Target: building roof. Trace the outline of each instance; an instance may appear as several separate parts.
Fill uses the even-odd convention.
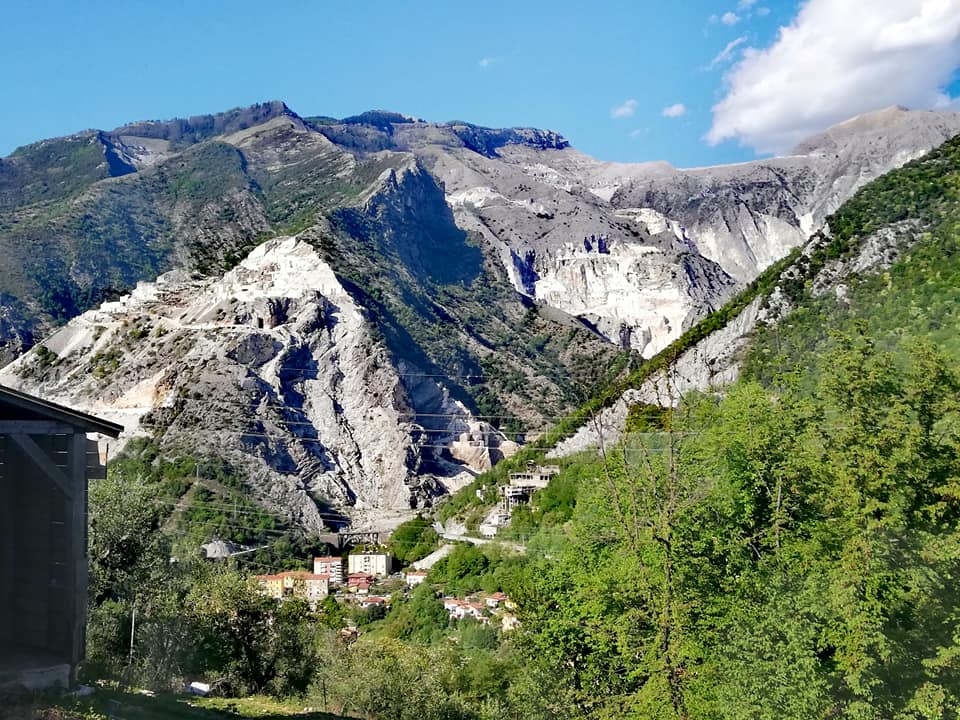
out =
[[[316,574],[306,571],[288,571],[279,574],[282,577],[290,577],[301,578],[307,580],[328,580],[330,575],[324,574]]]
[[[8,387],[0,385],[0,420],[51,420],[63,423],[80,431],[98,433],[115,438],[124,430],[121,425],[78,411]]]
[[[314,557],[314,562],[331,563],[338,563],[343,562],[345,558],[338,556],[327,556],[323,557]]]
[[[259,580],[280,580],[289,577],[301,578],[305,580],[329,580],[329,576],[324,574],[315,574],[305,571],[288,571],[277,574],[267,575],[260,575],[254,576]]]

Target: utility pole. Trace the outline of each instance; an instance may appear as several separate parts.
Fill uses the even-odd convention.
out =
[[[136,603],[134,600],[132,615],[131,627],[130,642],[128,661],[128,666],[132,665],[134,650],[134,646],[136,622],[136,618],[137,610]]]

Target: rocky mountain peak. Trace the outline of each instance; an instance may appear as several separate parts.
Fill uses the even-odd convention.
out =
[[[230,134],[268,121],[274,118],[283,116],[298,117],[285,103],[279,100],[273,100],[216,114],[195,116],[162,121],[146,121],[136,122],[117,128],[111,132],[112,136],[164,140],[177,145],[191,145],[216,136]]]
[[[820,155],[844,151],[852,155],[866,150],[865,146],[907,146],[934,141],[945,133],[950,137],[956,130],[956,113],[950,112],[908,110],[905,106],[895,105],[858,115],[838,123],[802,141],[792,150],[791,155]]]

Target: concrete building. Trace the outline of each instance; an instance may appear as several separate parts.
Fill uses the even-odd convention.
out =
[[[389,553],[381,552],[362,552],[348,555],[348,573],[352,575],[359,573],[364,573],[378,577],[383,577],[392,574],[392,557]]]
[[[480,533],[484,537],[492,538],[497,535],[499,528],[505,526],[509,523],[511,516],[509,512],[502,512],[500,504],[498,507],[491,511],[478,528]]]
[[[557,466],[534,466],[530,464],[525,472],[511,473],[509,485],[498,486],[500,499],[496,514],[487,519],[485,523],[487,527],[482,529],[495,534],[494,527],[507,524],[512,514],[513,509],[520,505],[528,505],[534,493],[547,487],[551,478],[558,474],[561,469]]]
[[[5,387],[0,387],[0,688],[20,687],[36,689],[75,683],[77,665],[84,658],[87,609],[87,486],[90,479],[106,477],[97,442],[87,438],[89,432],[116,438],[122,430],[120,426]]]
[[[536,466],[530,465],[525,472],[510,473],[510,485],[514,487],[522,487],[538,489],[543,489],[548,485],[551,478],[560,473],[560,466]]]
[[[421,584],[426,580],[428,573],[426,570],[409,570],[404,573],[404,579],[407,586],[411,588]]]
[[[283,600],[289,598],[301,598],[306,600],[313,606],[329,594],[329,576],[320,574],[315,574],[304,571],[291,571],[272,575],[261,575],[256,577],[259,584],[261,593],[276,600]]]
[[[289,589],[294,597],[304,597],[313,607],[329,594],[329,577],[325,575],[302,572],[300,573],[289,573],[285,581],[285,590]]]
[[[333,556],[326,557],[314,557],[313,562],[314,574],[329,576],[330,585],[343,585],[347,574],[347,560],[345,557]]]

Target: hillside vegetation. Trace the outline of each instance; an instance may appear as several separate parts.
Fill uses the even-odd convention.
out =
[[[803,363],[825,371],[824,354],[833,344],[827,329],[848,331],[860,325],[884,347],[901,358],[919,338],[932,339],[955,362],[960,361],[960,166],[960,138],[955,138],[926,156],[869,184],[829,219],[830,236],[822,239],[820,250],[794,263],[792,277],[780,284],[797,308],[782,322],[759,329],[745,364],[745,374],[769,383],[778,371]],[[882,272],[864,272],[844,280],[845,292],[813,295],[813,278],[830,262],[852,257],[867,237],[883,228],[895,234],[907,248],[902,257]]]
[[[768,292],[778,281],[797,309],[760,333],[744,378],[721,397],[692,393],[674,410],[636,414],[631,429],[616,446],[566,459],[559,474],[526,511],[517,512],[507,534],[526,541],[525,555],[494,548],[459,547],[432,569],[425,584],[410,592],[394,591],[389,609],[353,614],[362,632],[354,644],[339,644],[332,633],[348,619],[336,602],[312,611],[292,604],[281,610],[260,602],[234,573],[151,563],[152,550],[133,552],[119,577],[151,578],[138,586],[157,589],[137,598],[146,637],[132,672],[157,688],[176,683],[187,667],[229,678],[236,690],[330,698],[332,710],[378,718],[544,718],[704,720],[828,720],[957,720],[960,701],[960,598],[954,586],[960,570],[960,380],[956,342],[956,173],[960,171],[957,141],[866,188],[831,219],[831,231],[810,255],[795,256],[762,278],[751,293]],[[893,223],[917,236],[887,271],[846,278],[847,303],[813,292],[817,274],[837,259],[854,256],[870,234]],[[106,674],[120,673],[132,596],[127,585],[113,581],[116,593],[92,615],[91,656]],[[508,633],[446,615],[437,594],[461,595],[502,590],[514,600],[520,626]],[[408,531],[411,548],[428,549],[422,522]],[[471,491],[504,478],[509,463],[482,477]],[[466,492],[451,501],[454,512],[467,509]],[[243,630],[251,617],[265,624],[256,633]],[[163,639],[175,632],[180,641],[173,654]],[[519,460],[537,457],[535,444]],[[606,401],[602,393],[583,413]]]
[[[556,487],[538,501],[525,556],[465,547],[434,567],[425,584],[410,594],[393,593],[389,612],[353,614],[363,631],[354,645],[342,646],[333,632],[348,618],[336,603],[323,603],[316,612],[294,602],[275,608],[234,573],[158,562],[155,547],[132,548],[127,569],[94,567],[95,576],[114,571],[113,591],[91,615],[90,672],[134,676],[154,688],[170,687],[186,672],[228,679],[231,691],[307,695],[315,706],[324,692],[341,712],[379,718],[877,718],[955,718],[960,686],[960,601],[951,581],[960,570],[960,380],[951,362],[928,342],[916,345],[903,371],[870,338],[858,334],[839,338],[828,358],[834,373],[819,378],[810,394],[803,374],[780,379],[776,394],[756,383],[742,382],[722,399],[693,395],[663,419],[663,430],[630,434],[604,458],[585,456],[568,465]],[[459,595],[501,589],[515,600],[521,627],[507,634],[448,617],[434,592]],[[136,665],[124,670],[133,597],[139,609]],[[416,703],[403,689],[417,684]],[[137,497],[129,487],[118,502]]]

